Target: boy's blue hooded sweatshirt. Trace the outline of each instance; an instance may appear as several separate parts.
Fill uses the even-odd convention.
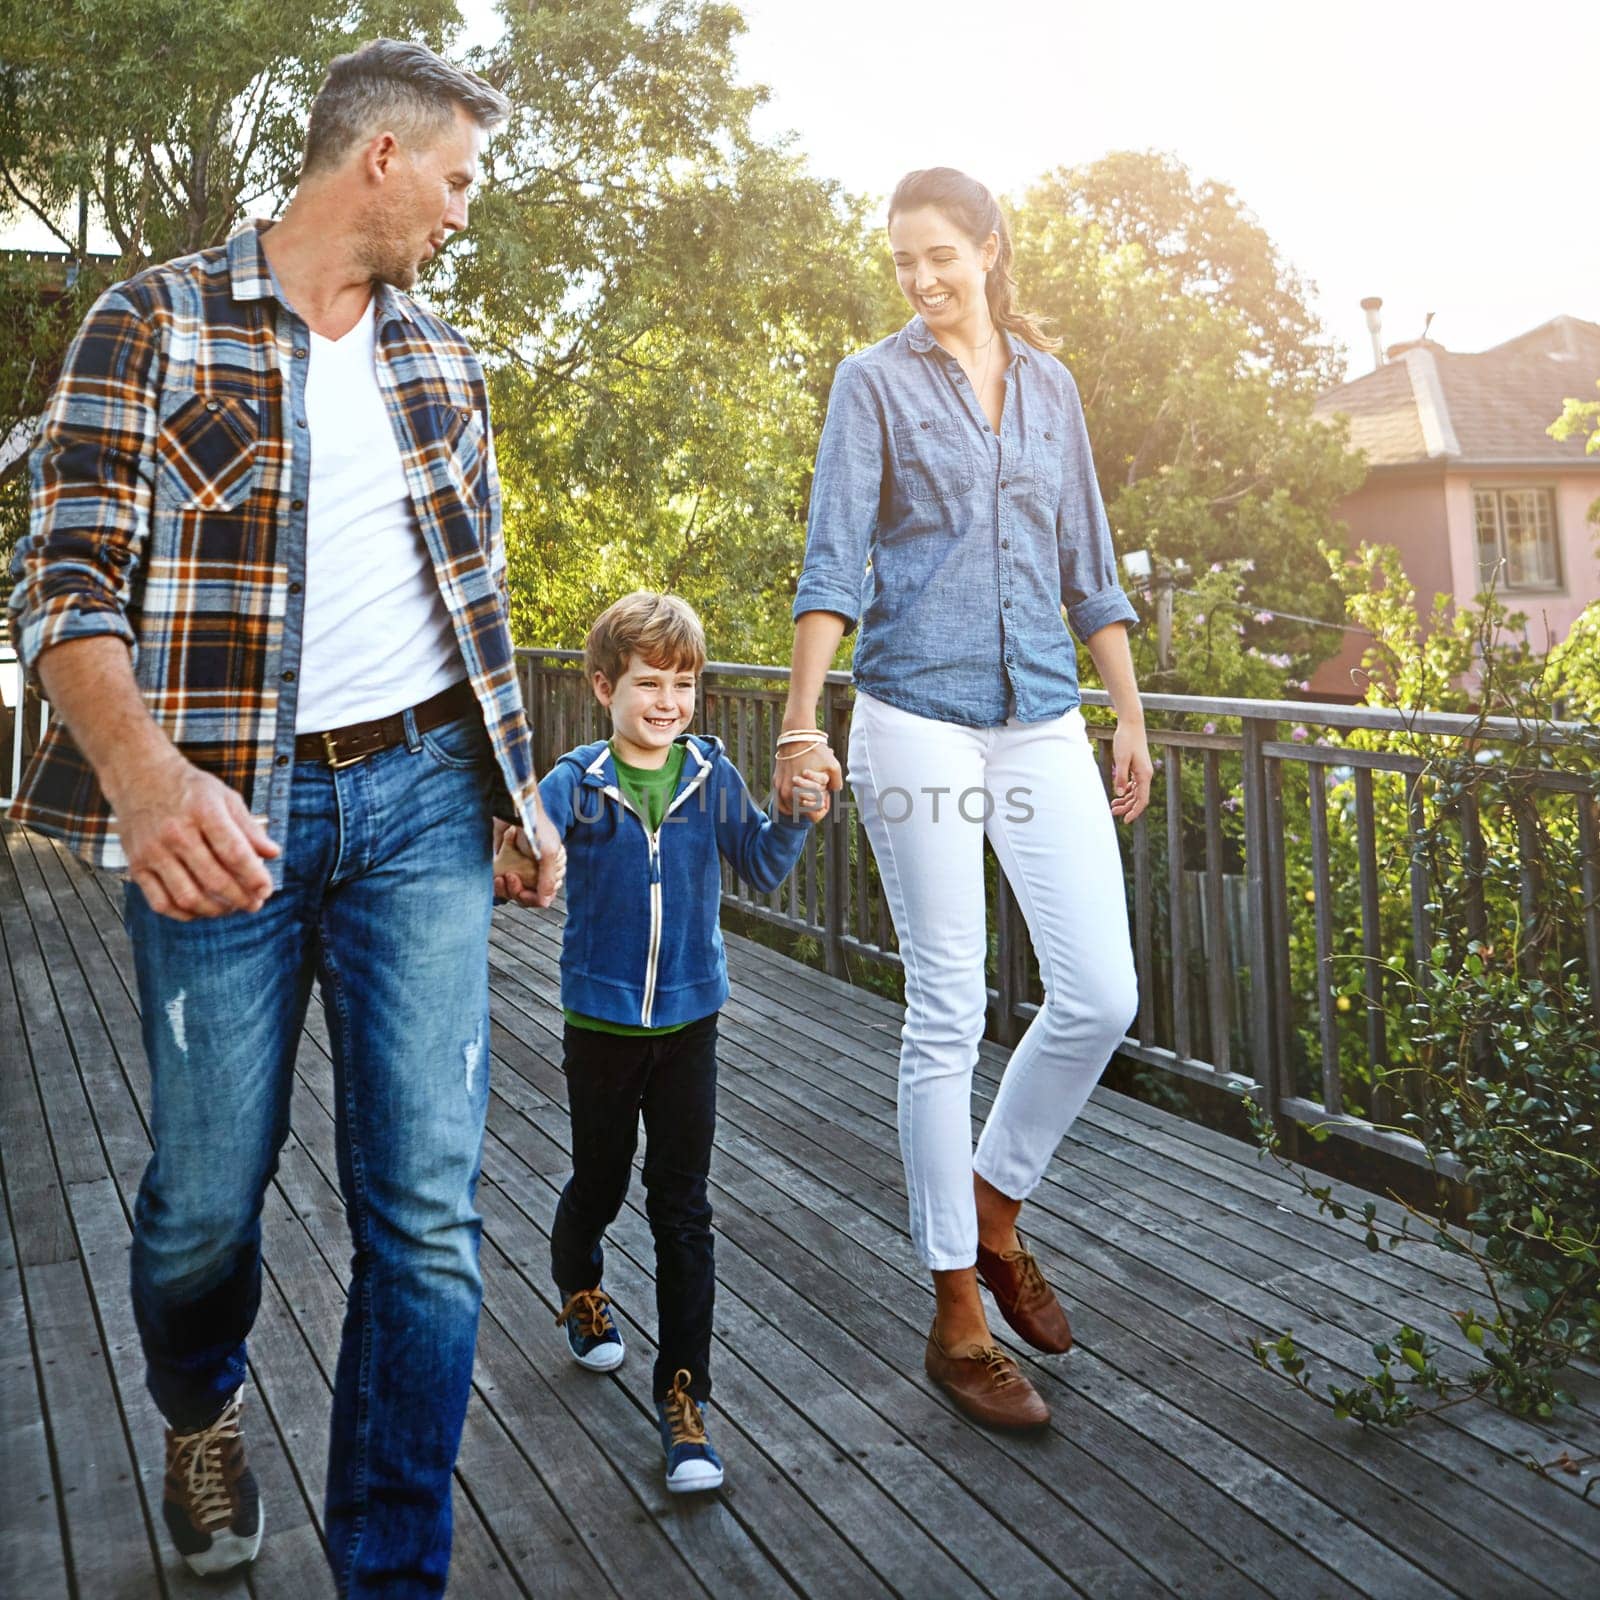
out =
[[[646,1028],[688,1023],[718,1011],[730,992],[719,920],[721,881],[719,857],[758,891],[772,891],[787,877],[803,851],[810,823],[759,810],[717,738],[683,734],[678,741],[686,746],[682,776],[655,837],[620,791],[608,742],[584,745],[561,757],[539,784],[543,806],[567,850],[567,917],[561,959],[563,1006],[587,1017]]]

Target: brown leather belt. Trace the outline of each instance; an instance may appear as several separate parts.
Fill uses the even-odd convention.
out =
[[[402,743],[406,740],[405,713],[397,712],[387,716],[323,732],[299,734],[295,742],[295,761],[318,761],[336,769],[352,765],[386,748]],[[476,697],[468,680],[463,680],[410,709],[418,733],[428,731],[447,722],[478,711]]]

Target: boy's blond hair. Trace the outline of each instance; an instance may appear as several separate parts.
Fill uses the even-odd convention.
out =
[[[585,644],[585,673],[591,683],[598,672],[614,687],[627,670],[629,660],[636,656],[647,664],[674,671],[687,670],[699,674],[707,658],[703,627],[693,608],[679,596],[640,589],[623,597],[606,609],[590,628]]]

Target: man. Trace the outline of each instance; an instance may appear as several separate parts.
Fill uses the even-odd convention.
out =
[[[301,181],[280,222],[246,227],[223,246],[155,267],[108,291],[89,315],[66,361],[33,461],[33,526],[16,559],[15,637],[58,714],[25,779],[12,818],[65,839],[92,864],[124,871],[150,1076],[154,1151],[137,1200],[130,1278],[151,1393],[169,1423],[164,1520],[195,1571],[221,1571],[255,1556],[263,1520],[240,1429],[247,1336],[260,1300],[260,1206],[287,1131],[293,1061],[313,978],[320,981],[333,1052],[339,1170],[355,1251],[335,1387],[325,1510],[330,1559],[341,1595],[442,1594],[451,1539],[450,1484],[469,1388],[480,1296],[475,1190],[486,1107],[491,846],[516,817],[516,842],[539,856],[537,885],[508,884],[525,904],[549,905],[561,880],[562,848],[541,812],[509,634],[497,481],[482,370],[460,335],[400,293],[466,218],[483,135],[508,113],[502,95],[419,46],[379,40],[335,62],[312,110]]]

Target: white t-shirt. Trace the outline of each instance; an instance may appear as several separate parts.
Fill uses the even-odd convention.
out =
[[[375,312],[370,310],[346,336],[334,342],[311,332],[305,404],[311,454],[303,641],[296,732],[318,732],[382,716],[419,703],[467,675],[410,497],[398,445],[377,378]]]

